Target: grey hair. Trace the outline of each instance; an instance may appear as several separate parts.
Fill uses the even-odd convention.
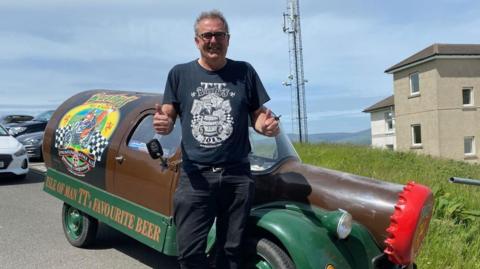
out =
[[[229,33],[229,29],[228,24],[223,14],[219,11],[215,9],[210,11],[205,11],[200,14],[197,18],[195,22],[194,27],[195,35],[198,35],[198,26],[201,20],[202,21],[204,19],[219,19],[223,22],[226,32]]]

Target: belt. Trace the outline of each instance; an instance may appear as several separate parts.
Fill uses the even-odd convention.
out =
[[[212,165],[198,164],[192,163],[186,164],[184,161],[184,165],[199,171],[210,171],[214,173],[220,173],[226,171],[224,170],[229,170],[238,168],[242,166],[243,165],[248,166],[248,170],[250,165],[247,158],[247,162],[241,161],[241,162],[225,164]]]
[[[211,167],[211,171],[214,173],[220,173],[224,171],[226,169],[223,167],[213,167],[215,166]]]

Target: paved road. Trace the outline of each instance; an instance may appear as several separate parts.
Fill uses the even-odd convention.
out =
[[[151,268],[174,269],[178,268],[175,258],[166,256],[104,225],[100,225],[95,246],[89,249],[81,249],[71,246],[64,237],[61,224],[61,214],[62,202],[42,191],[44,175],[40,172],[42,168],[41,164],[34,165],[26,180],[19,180],[0,178],[0,268],[103,268]]]

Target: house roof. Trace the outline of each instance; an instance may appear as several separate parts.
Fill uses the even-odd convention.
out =
[[[362,111],[366,113],[367,113],[384,108],[391,107],[389,106],[394,106],[394,95],[392,95],[382,100],[367,108]]]
[[[426,60],[427,60],[436,56],[480,56],[480,44],[434,44],[430,46],[413,55],[394,65],[386,70],[385,69],[385,73],[394,73],[397,69]]]

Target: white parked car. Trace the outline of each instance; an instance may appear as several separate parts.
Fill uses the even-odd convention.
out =
[[[12,177],[25,178],[29,170],[29,164],[26,149],[17,139],[10,135],[4,127],[0,125],[0,177]]]

